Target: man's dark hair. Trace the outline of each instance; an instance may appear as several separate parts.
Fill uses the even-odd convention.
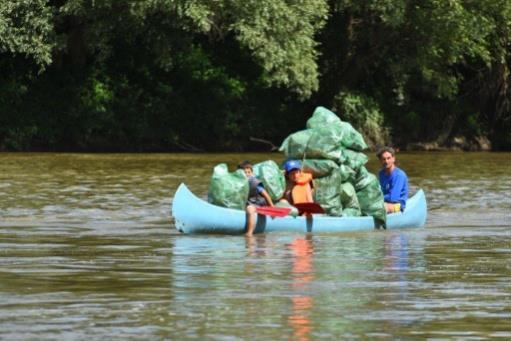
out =
[[[389,146],[384,146],[378,150],[376,155],[378,159],[380,159],[382,154],[386,152],[390,153],[393,156],[395,156],[395,149]]]
[[[243,169],[248,168],[253,169],[253,167],[252,163],[246,160],[238,164],[237,168],[239,169]]]

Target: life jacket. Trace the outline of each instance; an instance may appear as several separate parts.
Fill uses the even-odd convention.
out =
[[[293,204],[302,203],[313,203],[312,190],[312,180],[313,178],[311,173],[302,172],[300,176],[292,188],[290,194]]]

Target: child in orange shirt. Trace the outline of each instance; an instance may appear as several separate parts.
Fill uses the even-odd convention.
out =
[[[284,167],[286,174],[287,183],[283,198],[291,204],[306,203],[313,203],[313,188],[314,188],[312,176],[311,174],[302,171],[300,161],[296,160],[289,160],[285,162]]]

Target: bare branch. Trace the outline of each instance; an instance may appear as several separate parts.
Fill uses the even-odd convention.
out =
[[[249,137],[249,140],[254,142],[258,142],[266,144],[270,146],[270,151],[273,151],[278,150],[278,147],[276,146],[270,141],[263,139],[253,137]]]
[[[185,151],[192,152],[203,152],[203,150],[188,143],[184,141],[174,141],[175,144],[180,148]]]

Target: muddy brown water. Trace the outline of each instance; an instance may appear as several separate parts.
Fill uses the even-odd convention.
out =
[[[510,339],[511,332],[511,153],[443,153],[400,153],[397,160],[410,177],[412,191],[423,187],[428,200],[428,219],[425,229],[338,234],[310,234],[270,233],[247,239],[241,236],[197,236],[181,235],[175,231],[170,212],[173,193],[182,181],[201,197],[206,194],[212,167],[222,161],[233,167],[241,159],[282,161],[280,154],[90,154],[0,153],[0,339],[219,339],[312,339],[353,338]],[[374,173],[379,167],[372,153],[367,168]]]

